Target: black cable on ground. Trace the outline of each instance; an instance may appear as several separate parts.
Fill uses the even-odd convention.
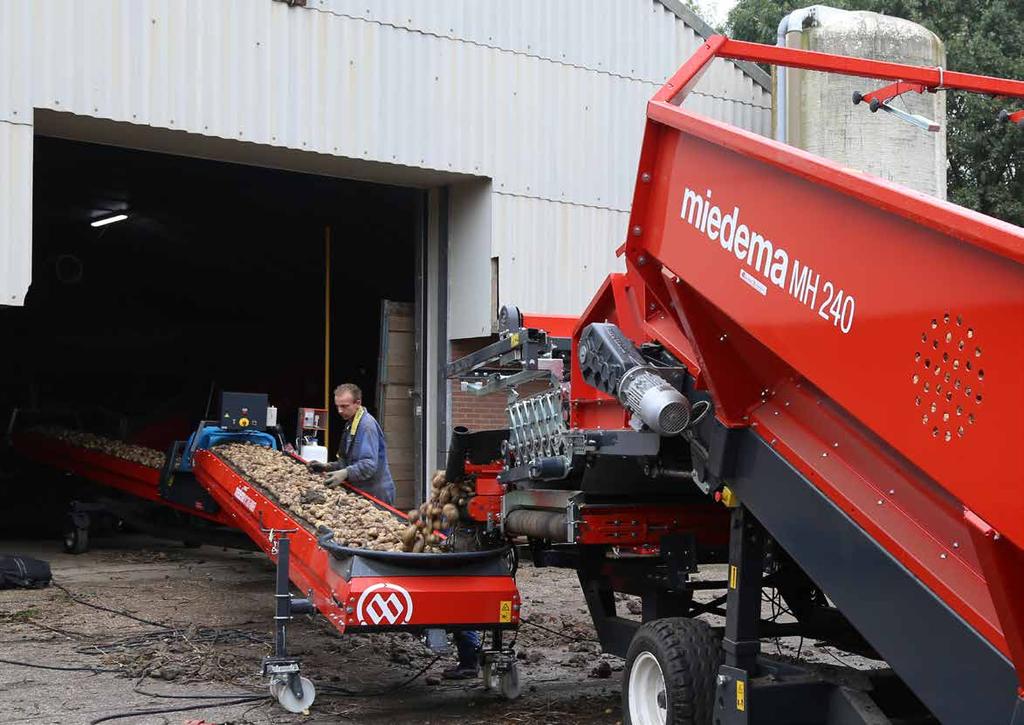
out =
[[[599,642],[599,640],[590,638],[578,638],[570,636],[526,619],[521,619],[521,624],[527,624],[568,640],[572,642]]]
[[[263,695],[252,691],[236,693],[231,693],[192,695],[180,695],[150,692],[139,689],[140,684],[147,678],[143,677],[138,680],[133,688],[133,692],[140,695],[156,698],[175,699],[190,699],[194,700],[205,699],[221,699],[242,698],[254,696],[263,697]]]
[[[31,668],[48,670],[69,671],[85,671],[95,673],[122,673],[125,671],[121,669],[100,668],[85,666],[61,666],[45,665],[5,659],[0,659],[0,663]]]
[[[83,600],[61,584],[51,580],[51,584],[66,594],[73,602],[101,611],[114,614],[128,618],[141,623],[166,629],[173,629],[168,625],[163,623],[151,621],[134,615],[125,611],[106,607]]]
[[[322,685],[318,688],[319,692],[339,694],[352,697],[362,697],[379,696],[392,693],[408,685],[430,669],[434,664],[440,660],[441,656],[439,654],[429,663],[414,674],[405,680],[387,688],[375,691],[363,691],[363,692],[348,690],[339,686],[326,684]]]
[[[162,714],[216,707],[223,707],[271,699],[266,695],[259,695],[212,703],[203,703],[170,708],[142,709],[109,715],[92,720],[89,725],[97,725],[101,723],[121,719],[146,715]]]

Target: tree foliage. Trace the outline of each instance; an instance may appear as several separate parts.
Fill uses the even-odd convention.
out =
[[[1024,227],[1024,173],[1018,173],[1024,166],[1024,127],[1001,125],[997,119],[999,109],[1024,109],[1024,100],[993,98],[952,91],[947,94],[948,195],[951,201]],[[985,75],[1024,80],[1024,15],[1019,0],[831,0],[830,6],[850,10],[867,10],[912,20],[934,31],[946,43],[947,69]],[[791,0],[740,0],[728,15],[727,32],[733,38],[775,44],[779,22],[789,12],[810,4]]]

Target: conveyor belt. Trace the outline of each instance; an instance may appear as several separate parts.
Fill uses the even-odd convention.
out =
[[[279,507],[269,495],[208,449],[194,454],[195,477],[221,507],[233,525],[245,532],[270,558],[277,559],[273,532],[291,531],[289,576],[292,582],[341,633],[350,627],[360,631],[409,630],[437,627],[448,629],[498,629],[518,627],[520,602],[506,550],[496,550],[491,557],[475,552],[469,555],[445,554],[447,564],[439,569],[437,557],[403,553],[363,551],[335,546],[325,538],[321,542],[308,525]],[[400,517],[400,512],[366,496]]]
[[[162,498],[159,492],[160,470],[100,452],[72,445],[57,439],[33,433],[27,432],[14,435],[11,441],[18,452],[35,462],[69,472],[94,482],[152,502],[217,523],[231,525],[224,512],[212,513],[201,509],[185,506]]]

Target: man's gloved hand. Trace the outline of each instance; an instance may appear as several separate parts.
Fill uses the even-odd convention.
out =
[[[328,464],[318,461],[310,461],[307,465],[309,471],[316,473],[322,472],[326,470]]]
[[[345,468],[328,473],[326,477],[326,482],[328,486],[336,486],[341,484],[347,480],[349,475],[347,468]]]

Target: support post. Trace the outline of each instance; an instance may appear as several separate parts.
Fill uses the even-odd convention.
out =
[[[763,535],[757,522],[745,507],[740,506],[733,510],[730,537],[726,629],[723,643],[726,665],[744,670],[749,674],[754,673],[760,648],[758,628],[761,612],[761,595],[764,547]]]

